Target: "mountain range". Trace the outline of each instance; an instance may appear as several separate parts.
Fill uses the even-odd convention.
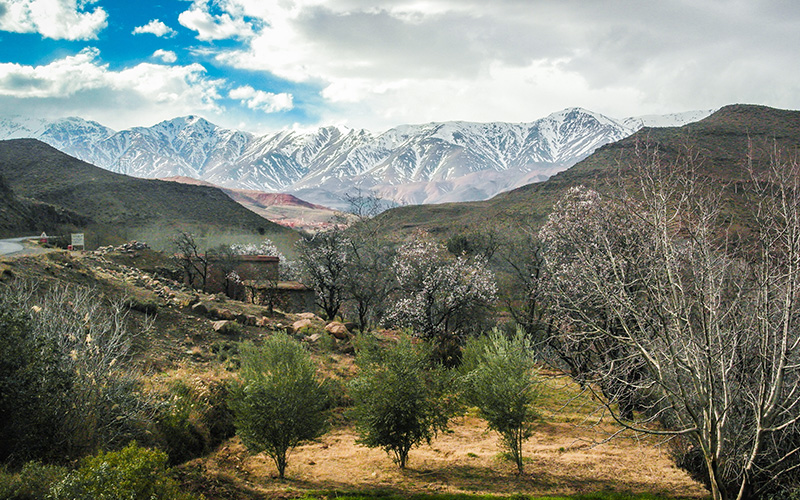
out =
[[[383,231],[403,235],[421,229],[445,239],[451,236],[475,234],[489,231],[502,235],[534,231],[543,224],[556,203],[571,187],[582,185],[595,189],[604,194],[612,193],[624,183],[630,169],[623,168],[639,161],[636,153],[644,150],[658,151],[662,162],[668,165],[690,155],[695,163],[696,172],[718,185],[726,187],[726,214],[742,223],[741,213],[752,213],[751,200],[744,195],[749,177],[748,168],[765,169],[778,156],[781,161],[796,161],[800,154],[800,111],[776,109],[764,106],[737,104],[723,107],[706,118],[680,126],[643,128],[623,139],[603,146],[567,170],[558,173],[543,182],[529,184],[497,195],[488,200],[470,202],[396,207],[377,216]]]
[[[180,117],[149,126],[116,131],[98,123],[74,117],[49,121],[16,117],[0,118],[0,139],[35,138],[77,158],[111,171],[141,178],[187,177],[203,180],[222,187],[293,194],[312,203],[341,208],[343,196],[357,189],[400,204],[422,204],[489,199],[498,193],[547,178],[574,165],[602,145],[625,138],[643,126],[675,126],[705,118],[711,111],[632,118],[617,120],[580,108],[570,108],[526,124],[449,122],[399,126],[379,134],[342,127],[323,127],[309,132],[289,131],[260,135],[222,128],[196,116]]]

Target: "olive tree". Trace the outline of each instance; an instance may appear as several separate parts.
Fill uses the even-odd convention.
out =
[[[328,388],[317,376],[315,364],[301,344],[282,332],[267,338],[260,347],[247,342],[240,347],[240,359],[239,382],[232,386],[229,403],[234,413],[234,421],[238,435],[249,450],[256,453],[264,452],[274,460],[280,478],[284,479],[288,453],[303,442],[314,439],[323,433],[326,425],[329,394]]]
[[[445,369],[432,363],[430,347],[422,342],[414,344],[407,338],[394,345],[384,349],[363,339],[357,353],[356,362],[360,371],[349,386],[354,403],[352,412],[359,435],[358,442],[367,446],[383,448],[402,470],[406,467],[410,449],[424,442],[429,443],[436,433],[445,429],[455,407],[452,397],[448,395]]]
[[[510,455],[517,468],[518,474],[522,474],[523,468],[522,446],[524,442],[532,436],[532,421],[536,415],[534,405],[539,395],[539,385],[534,369],[534,360],[532,346],[522,330],[510,337],[494,329],[489,335],[468,340],[464,349],[461,371],[462,396],[467,405],[477,407],[482,418],[486,420],[489,428],[499,433],[502,439],[502,443]]]
[[[697,455],[700,473],[715,500],[756,498],[797,480],[800,407],[800,169],[796,161],[783,161],[776,155],[768,166],[750,171],[748,218],[734,222],[751,226],[751,233],[733,234],[731,203],[722,203],[729,192],[702,176],[690,154],[668,164],[655,152],[649,152],[631,165],[634,183],[616,197],[604,197],[587,189],[574,191],[557,207],[539,235],[548,248],[547,257],[556,312],[561,319],[560,334],[567,343],[593,353],[583,372],[588,388],[604,384],[618,395],[636,394],[638,409],[622,415],[611,397],[606,407],[621,424],[632,430],[670,436],[685,443],[684,453]],[[662,423],[660,430],[646,424],[656,419]]]

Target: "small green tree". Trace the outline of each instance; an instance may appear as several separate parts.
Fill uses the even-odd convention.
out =
[[[503,445],[510,454],[517,467],[519,474],[523,473],[522,445],[532,434],[531,420],[536,416],[532,406],[539,396],[538,384],[533,372],[533,358],[530,343],[520,329],[514,336],[509,337],[494,329],[489,336],[469,339],[464,349],[462,368],[462,396],[467,405],[478,407],[481,417],[487,421],[489,428],[500,433]]]
[[[164,452],[140,447],[132,443],[120,451],[106,453],[102,452],[95,456],[88,457],[80,467],[51,488],[49,498],[53,500],[91,500],[134,499],[167,500],[200,500],[204,497],[182,492],[176,481],[172,478],[167,463],[168,457]]]
[[[359,369],[358,375],[350,384],[351,395],[354,401],[353,414],[360,437],[357,442],[370,447],[380,447],[390,454],[402,470],[406,467],[409,450],[423,441],[429,443],[438,431],[446,429],[448,421],[455,407],[446,390],[447,373],[442,367],[432,363],[430,345],[423,343],[412,344],[409,339],[404,339],[396,345],[385,349],[362,341],[356,359]]]
[[[256,453],[264,452],[274,460],[280,479],[284,478],[288,453],[302,442],[314,439],[323,433],[327,418],[326,411],[329,392],[327,386],[317,377],[315,365],[308,354],[298,342],[282,333],[268,338],[259,348],[248,342],[240,347],[241,367],[239,373],[240,382],[233,385],[231,392],[230,406],[234,413],[234,421],[238,434],[247,448]]]

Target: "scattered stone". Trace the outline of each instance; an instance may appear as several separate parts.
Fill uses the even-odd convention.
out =
[[[307,312],[303,313],[301,313],[297,315],[300,319],[305,319],[309,320],[322,321],[320,317],[313,313]]]
[[[212,327],[217,333],[224,334],[232,334],[236,333],[237,328],[234,322],[227,320],[220,320],[212,323]]]
[[[209,311],[207,307],[201,302],[198,302],[191,306],[193,312],[205,316]]]
[[[325,331],[329,333],[334,337],[339,340],[346,340],[349,336],[348,330],[344,324],[340,322],[329,322],[325,327]]]
[[[323,335],[319,333],[315,333],[305,339],[308,341],[311,342],[317,342],[322,336]]]
[[[302,329],[308,327],[312,325],[312,321],[309,319],[302,319],[294,322],[290,327],[290,333],[297,333]]]

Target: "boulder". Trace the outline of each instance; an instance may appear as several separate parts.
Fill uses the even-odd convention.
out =
[[[235,322],[227,320],[220,320],[212,323],[212,327],[217,333],[224,334],[232,334],[236,333],[237,329]]]
[[[325,331],[332,335],[334,337],[339,340],[344,340],[349,337],[349,333],[346,327],[343,323],[339,322],[329,322],[325,327]]]
[[[312,321],[309,319],[303,319],[293,322],[290,328],[291,333],[296,333],[302,329],[308,327],[312,325]]]
[[[313,320],[319,321],[323,321],[320,317],[313,313],[307,312],[303,312],[305,313],[300,313],[296,315],[301,319],[305,319],[315,321]]]
[[[208,308],[201,302],[197,302],[191,306],[192,311],[196,313],[197,314],[202,315],[204,316],[208,314]]]

